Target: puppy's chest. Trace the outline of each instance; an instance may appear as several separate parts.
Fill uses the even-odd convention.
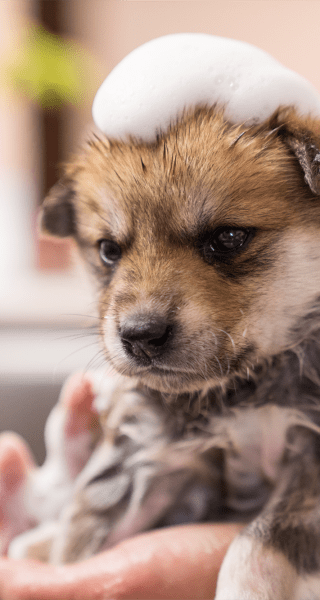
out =
[[[110,486],[118,484],[116,480],[120,473],[124,480],[123,497],[134,497],[140,514],[148,516],[154,526],[165,526],[183,522],[217,520],[252,519],[262,508],[281,482],[283,467],[291,461],[296,464],[308,445],[312,448],[317,426],[314,421],[298,408],[298,385],[294,396],[291,392],[296,382],[293,377],[291,384],[287,385],[288,378],[281,376],[279,366],[267,379],[263,376],[252,385],[247,382],[234,390],[238,403],[231,403],[219,412],[217,390],[201,398],[183,396],[170,399],[127,379],[124,389],[116,383],[115,390],[111,395],[110,405],[103,418],[103,404],[101,405],[104,433],[101,450],[87,466],[83,492],[93,511],[96,504],[97,484],[108,507]],[[276,397],[270,402],[269,391]],[[110,452],[109,462],[106,470],[106,458]],[[307,396],[301,393],[300,401]]]
[[[249,518],[263,506],[276,486],[282,464],[288,450],[289,434],[293,427],[304,420],[303,414],[295,410],[274,405],[231,409],[226,415],[211,414],[205,418],[192,418],[185,427],[181,427],[179,416],[170,410],[155,410],[147,397],[134,394],[134,400],[137,410],[133,410],[136,418],[128,418],[126,408],[121,416],[114,439],[119,450],[131,447],[128,456],[123,460],[121,468],[135,480],[135,473],[142,472],[148,464],[151,475],[145,486],[151,496],[155,494],[159,497],[172,494],[170,508],[161,524],[167,525],[189,520],[209,520],[213,518],[232,519],[240,514]]]
[[[212,429],[212,444],[219,443],[223,446],[223,469],[222,484],[225,490],[223,504],[226,509],[238,513],[251,513],[262,508],[271,493],[277,484],[280,471],[288,450],[289,432],[294,422],[295,418],[291,410],[273,405],[269,405],[259,408],[236,409],[230,416],[212,420],[209,425]]]

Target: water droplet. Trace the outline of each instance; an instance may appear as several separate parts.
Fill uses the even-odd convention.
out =
[[[229,87],[234,91],[238,89],[239,86],[238,83],[237,83],[233,80],[232,79],[229,83]]]

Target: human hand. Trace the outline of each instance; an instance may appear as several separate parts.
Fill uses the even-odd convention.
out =
[[[239,524],[195,524],[161,529],[145,533],[122,542],[113,548],[82,562],[57,567],[34,561],[5,559],[0,559],[0,600],[185,600],[207,600],[214,597],[217,577],[222,560],[231,541],[241,528]]]

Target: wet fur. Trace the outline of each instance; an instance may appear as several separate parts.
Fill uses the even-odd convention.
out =
[[[290,569],[296,577],[320,573],[319,475],[320,377],[319,315],[320,305],[320,176],[320,121],[300,117],[291,109],[281,109],[264,123],[256,125],[232,125],[224,119],[223,109],[201,107],[185,114],[166,132],[160,132],[153,143],[92,138],[83,152],[66,166],[64,176],[45,201],[42,220],[44,230],[54,235],[73,236],[94,273],[99,286],[100,332],[106,358],[130,385],[130,394],[137,394],[136,423],[148,422],[152,435],[136,442],[128,432],[126,412],[113,431],[113,446],[121,449],[116,470],[106,471],[99,481],[107,488],[115,475],[128,474],[122,498],[113,508],[95,512],[93,494],[89,503],[84,499],[90,488],[90,478],[84,480],[75,512],[83,530],[88,523],[88,551],[79,539],[63,560],[76,560],[136,531],[124,526],[121,534],[112,534],[128,509],[138,473],[149,463],[153,465],[137,503],[141,524],[140,529],[183,521],[182,498],[189,496],[188,520],[240,518],[254,520],[230,549],[229,555],[239,564],[248,539],[247,571],[235,576],[227,556],[218,587],[217,599],[244,598],[286,598],[283,585]],[[170,336],[165,353],[143,366],[126,354],[119,334],[124,323],[143,315],[146,321],[156,313],[170,324]],[[252,228],[254,235],[242,251],[222,261],[212,259],[207,252],[209,236],[220,226]],[[279,568],[278,554],[283,555],[284,574],[279,573],[277,589],[265,583],[265,594],[256,594],[249,565],[254,563],[254,548],[265,548],[275,571]],[[100,262],[98,241],[111,238],[121,247],[122,258],[110,269]],[[163,495],[163,489],[172,491],[172,499],[148,520],[148,496]],[[181,473],[178,486],[172,488],[171,473]],[[93,530],[100,541],[90,546]],[[204,497],[199,513],[196,498]],[[110,423],[106,422],[105,436],[110,435]]]

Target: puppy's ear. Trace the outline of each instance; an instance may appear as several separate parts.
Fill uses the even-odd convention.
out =
[[[72,187],[72,182],[66,179],[62,179],[53,187],[44,201],[41,209],[40,218],[40,227],[42,232],[59,237],[63,237],[74,236],[76,232],[75,219],[75,214],[73,200],[75,193]]]
[[[285,143],[292,151],[298,160],[304,173],[305,181],[315,195],[320,195],[320,122],[311,118],[303,119],[295,115],[283,118],[280,112],[276,117],[278,124],[278,134]]]
[[[305,180],[312,192],[316,195],[320,195],[320,143],[316,144],[316,140],[308,133],[303,134],[299,134],[292,132],[288,132],[285,141],[294,153],[300,164],[304,172]]]

